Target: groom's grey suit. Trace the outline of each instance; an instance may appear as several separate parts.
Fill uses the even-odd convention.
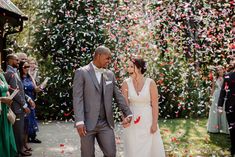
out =
[[[125,99],[121,93],[116,83],[115,75],[109,70],[105,70],[102,74],[100,84],[98,81],[96,75],[95,70],[92,63],[88,64],[88,65],[83,67],[76,70],[73,85],[73,104],[75,116],[75,125],[80,122],[84,122],[87,131],[87,135],[81,138],[81,151],[82,157],[94,157],[94,139],[96,138],[100,147],[104,154],[104,156],[110,157],[114,157],[116,153],[115,139],[113,130],[114,126],[113,110],[112,105],[112,101],[114,97],[117,102],[118,106],[121,110],[125,117],[132,114],[130,110],[125,101]]]

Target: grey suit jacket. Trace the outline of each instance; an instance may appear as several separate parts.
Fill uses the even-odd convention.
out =
[[[5,73],[5,77],[8,84],[10,86],[9,91],[11,94],[14,90],[15,89],[19,88],[19,91],[13,99],[13,103],[11,107],[11,108],[15,114],[25,113],[24,112],[23,107],[26,103],[24,89],[24,87],[21,80],[20,79],[16,71],[13,67],[8,65]]]
[[[99,103],[101,102],[100,91],[100,86],[97,80],[94,69],[91,63],[86,66],[79,68],[75,73],[73,84],[73,103],[75,118],[75,124],[80,121],[84,121],[87,130],[89,131],[94,129],[97,123],[99,114]],[[126,103],[125,99],[119,89],[116,82],[115,75],[109,70],[107,70],[103,73],[104,77],[103,81],[104,97],[104,102],[107,121],[110,127],[112,128],[114,127],[114,123],[112,103],[114,97],[117,102],[118,106],[121,110],[125,117],[132,114],[129,108]]]

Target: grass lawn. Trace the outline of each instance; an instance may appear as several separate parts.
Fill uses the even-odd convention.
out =
[[[167,153],[167,157],[223,157],[230,156],[229,148],[230,144],[229,135],[223,134],[213,134],[207,133],[206,127],[207,119],[173,119],[171,120],[159,120],[159,124],[161,131],[162,138],[164,143],[165,149]]]

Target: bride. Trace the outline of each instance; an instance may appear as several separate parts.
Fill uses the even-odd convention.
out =
[[[146,70],[146,63],[143,59],[139,57],[134,57],[136,58],[130,60],[128,64],[128,72],[131,76],[123,82],[122,88],[122,92],[126,99],[133,114],[133,119],[131,124],[124,124],[124,157],[165,157],[164,146],[161,138],[160,131],[158,125],[158,92],[157,87],[155,83],[152,79],[143,77],[143,75]]]

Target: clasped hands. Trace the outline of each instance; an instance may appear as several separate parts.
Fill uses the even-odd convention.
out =
[[[127,116],[129,117],[124,117],[126,118],[122,117],[122,124],[124,128],[125,128],[129,127],[132,120],[132,116]]]
[[[31,99],[30,98],[28,102],[31,108],[31,109],[35,109],[36,105],[34,101]],[[28,108],[30,107],[26,107],[25,109],[24,107],[24,111],[27,115],[28,114],[32,111]]]

